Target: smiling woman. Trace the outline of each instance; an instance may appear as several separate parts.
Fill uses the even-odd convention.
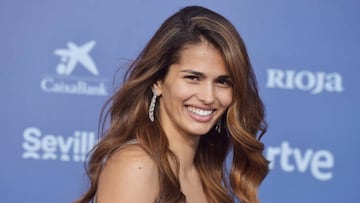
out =
[[[229,78],[229,74],[227,70],[222,56],[220,52],[210,44],[204,41],[194,45],[189,45],[179,52],[179,59],[177,63],[170,65],[168,72],[164,79],[158,80],[153,86],[153,92],[157,95],[161,95],[159,102],[159,116],[160,122],[165,133],[169,137],[170,146],[180,144],[185,141],[180,141],[182,137],[186,136],[186,139],[193,139],[193,143],[198,143],[201,137],[193,135],[205,135],[211,129],[224,113],[232,101],[232,87],[221,78]]]
[[[233,25],[226,19],[220,15],[203,7],[191,6],[182,9],[164,22],[131,66],[122,87],[115,93],[109,102],[110,106],[111,125],[93,151],[88,168],[91,187],[78,202],[88,202],[92,200],[98,203],[127,202],[152,202],[166,203],[173,202],[202,203],[206,202],[217,203],[230,203],[238,199],[245,203],[259,203],[257,188],[268,172],[268,164],[262,153],[264,146],[259,140],[266,130],[263,106],[258,94],[256,82],[243,41]],[[225,170],[225,159],[230,152],[233,158],[230,173]]]

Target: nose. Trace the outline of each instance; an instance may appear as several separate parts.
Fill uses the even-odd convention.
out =
[[[204,83],[198,91],[198,99],[202,102],[207,105],[214,103],[215,97],[215,92],[213,85],[210,83]]]

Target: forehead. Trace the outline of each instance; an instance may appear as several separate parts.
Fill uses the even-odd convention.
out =
[[[202,42],[198,44],[186,45],[179,53],[178,60],[176,64],[181,69],[187,69],[196,70],[202,72],[212,72],[220,74],[227,74],[228,72],[225,63],[224,59],[220,51],[211,44],[207,42]]]

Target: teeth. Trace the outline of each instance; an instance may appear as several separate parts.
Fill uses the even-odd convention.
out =
[[[192,107],[188,107],[187,109],[191,112],[196,114],[200,116],[206,116],[210,115],[213,111],[211,110],[207,110],[199,109]]]

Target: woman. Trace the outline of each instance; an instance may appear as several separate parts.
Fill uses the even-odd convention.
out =
[[[243,41],[234,27],[229,21],[220,15],[203,7],[191,6],[180,10],[164,22],[135,61],[131,65],[123,86],[113,95],[109,112],[111,117],[111,125],[92,153],[88,170],[91,185],[88,191],[78,202],[87,202],[94,200],[98,203],[127,202],[154,202],[165,203],[174,202],[201,203],[206,202],[227,203],[234,202],[236,197],[244,203],[259,203],[257,188],[268,172],[268,164],[262,154],[263,145],[259,140],[266,130],[263,105],[259,97],[255,77]],[[225,159],[229,153],[233,160],[229,174],[225,168]]]

